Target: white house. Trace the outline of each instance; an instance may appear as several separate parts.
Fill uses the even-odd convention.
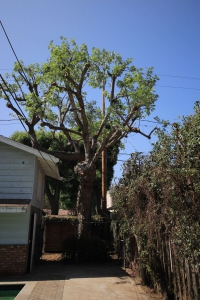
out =
[[[24,145],[2,136],[0,136],[0,275],[19,274],[19,275],[31,270],[34,259],[34,250],[36,254],[39,243],[42,218],[42,212],[44,196],[44,183],[45,175],[49,176],[58,180],[62,180],[59,174],[58,168],[56,164],[59,160],[53,156]]]

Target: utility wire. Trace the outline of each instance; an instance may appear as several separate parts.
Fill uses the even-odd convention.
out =
[[[21,69],[27,81],[29,81],[19,60],[16,54],[8,36],[1,21],[0,22],[1,26],[12,50],[18,63],[19,63]],[[189,77],[173,75],[156,74],[156,75],[161,76],[171,77],[178,78],[194,80],[200,80],[200,78]],[[186,89],[195,90],[200,90],[200,89],[194,88],[177,87],[173,86],[166,86],[156,85],[156,86],[168,88]],[[6,85],[8,90],[9,90],[10,95],[11,95],[23,116],[28,123],[28,121],[26,117],[18,104],[12,94],[12,93],[7,85]],[[2,84],[0,84],[3,91],[7,99],[11,105],[13,105],[12,104],[9,97],[3,87]],[[40,150],[37,149],[47,164],[53,172],[57,175],[53,170],[46,160],[43,156]],[[25,127],[21,119],[19,117],[19,120],[25,130],[29,135],[31,139],[31,137],[29,133]],[[160,122],[149,121],[145,120],[140,120],[143,121],[157,123],[159,124]],[[2,76],[0,75],[4,83],[5,85],[5,82]],[[1,70],[13,70],[11,69],[0,69]],[[130,154],[118,154],[121,155],[132,155]],[[10,120],[0,120],[1,121],[12,121]],[[151,126],[143,125],[146,127],[153,127]],[[50,155],[51,154],[48,154],[52,161],[53,161]],[[135,149],[137,152],[137,149],[130,143]],[[62,171],[60,172],[67,177]],[[123,160],[116,160],[118,161],[122,161],[126,162]],[[36,100],[37,100],[35,93],[34,93]],[[18,119],[14,119],[12,120],[16,120]],[[9,125],[11,124],[6,124]]]
[[[0,120],[0,122],[2,122],[7,121],[5,122],[12,121],[19,121],[19,119],[9,119],[7,120]],[[4,123],[4,125],[5,125],[5,124]]]
[[[196,77],[183,76],[179,75],[162,74],[158,73],[154,73],[154,75],[162,76],[165,77],[180,78],[185,79],[196,80],[200,80],[200,78]],[[14,70],[12,69],[4,69],[6,68],[2,69],[0,67],[0,70],[6,71],[7,70]]]
[[[17,56],[11,43],[7,34],[1,21],[0,22],[0,23],[4,32],[4,33],[6,37],[13,52],[15,56],[15,57],[17,60],[19,64],[26,79],[27,79],[27,77],[25,73],[19,60]]]
[[[7,125],[5,126],[14,125],[19,125],[19,123],[10,123],[8,124],[0,124],[0,126],[4,126]]]
[[[180,78],[185,79],[196,80],[200,80],[200,78],[190,77],[175,75],[171,75],[157,74],[153,74],[156,75],[166,77]]]
[[[12,103],[4,88],[2,84],[0,83],[1,88],[3,91],[9,103],[12,105]],[[27,132],[26,128],[24,124],[20,118],[19,119],[22,125],[26,132]]]
[[[53,169],[51,167],[47,161],[44,157],[42,153],[38,148],[37,150],[40,154],[46,163],[55,175],[57,176],[57,175]],[[9,103],[12,105],[12,103],[4,88],[2,84],[0,83],[1,88],[3,91]],[[26,131],[32,141],[32,138],[26,128],[20,117],[18,116],[19,119],[25,131]],[[15,99],[6,83],[4,82],[4,83],[10,94],[17,105],[18,105],[18,104]],[[20,111],[22,111],[22,116],[26,118],[26,117],[20,107]],[[4,80],[2,76],[0,74],[0,77],[2,78],[3,82]],[[53,161],[50,155],[49,156],[52,161],[53,163]]]
[[[196,90],[200,90],[200,89],[192,87],[191,88],[187,87],[175,86],[170,86],[166,85],[168,86],[162,85],[160,85],[156,84],[155,87],[169,88],[180,89]],[[14,83],[14,80],[7,80],[9,81],[13,81]]]
[[[183,87],[169,86],[155,85],[157,87],[171,88],[182,89],[195,90],[200,90],[200,89],[196,88]]]

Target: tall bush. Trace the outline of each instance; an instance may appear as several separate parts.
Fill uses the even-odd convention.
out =
[[[140,264],[143,270],[143,282],[150,283],[155,288],[165,289],[168,295],[173,296],[177,299],[181,297],[189,297],[185,299],[198,299],[199,293],[200,237],[200,223],[199,219],[200,213],[200,134],[200,116],[199,103],[197,102],[195,106],[195,110],[194,115],[186,117],[179,123],[172,123],[170,133],[165,129],[157,131],[158,141],[154,144],[151,152],[146,156],[140,153],[135,153],[131,158],[124,166],[123,176],[118,185],[113,188],[114,207],[118,214],[120,222],[121,232],[127,232],[137,238],[140,260]]]

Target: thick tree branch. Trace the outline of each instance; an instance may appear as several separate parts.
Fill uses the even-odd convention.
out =
[[[105,140],[100,143],[99,146],[99,147],[96,152],[94,156],[91,161],[90,166],[93,166],[95,164],[101,153],[104,148],[107,147],[106,142],[107,144],[107,140],[113,135],[113,132],[115,132],[116,128],[112,128]],[[96,143],[97,145],[97,142]]]
[[[73,161],[77,161],[84,160],[85,158],[84,154],[79,152],[72,152],[60,151],[48,150],[45,148],[44,148],[37,143],[35,143],[33,147],[34,148],[39,150],[43,152],[54,156],[60,159],[60,160]]]
[[[26,102],[26,99],[25,98],[15,97],[15,100],[19,102]]]
[[[96,135],[95,136],[97,139],[99,137],[105,125],[105,123],[108,117],[108,114],[107,114],[102,121],[102,122],[98,131]]]
[[[47,122],[41,122],[41,126],[43,127],[46,126],[50,129],[55,130],[59,130],[65,132],[72,133],[80,136],[83,137],[83,135],[79,132],[69,129],[65,127],[63,127],[55,126]]]
[[[72,92],[68,90],[67,90],[71,106],[73,110],[74,118],[77,124],[83,133],[84,130],[83,125],[78,115],[76,106],[75,105],[75,104]]]
[[[116,76],[113,75],[112,78],[111,92],[111,104],[112,104],[114,97],[114,92],[115,86]]]
[[[117,141],[117,140],[121,139],[124,135],[124,132],[121,131],[121,129],[116,129],[116,130],[112,135],[110,138],[106,139],[106,147],[108,148],[114,145]]]
[[[69,103],[66,109],[63,113],[62,115],[62,119],[61,122],[63,123],[67,113],[69,112],[70,106],[72,104]]]
[[[31,123],[29,123],[33,126],[34,126],[40,121],[40,117],[36,114],[34,112]]]
[[[68,140],[71,146],[72,145],[74,148],[75,152],[79,152],[80,151],[78,146],[77,142],[72,139],[68,131],[65,130],[63,131]],[[62,124],[61,123],[61,127],[64,128],[64,125]]]
[[[19,110],[14,107],[11,103],[10,101],[9,103],[7,102],[6,106],[15,112],[18,117],[22,120],[23,120],[25,124],[29,127],[31,124],[27,121],[26,117],[25,119],[24,117],[19,111]]]
[[[23,95],[23,98],[20,97],[20,98],[25,100],[26,101],[24,92],[23,91],[20,84],[19,83],[15,75],[13,73],[13,77],[18,86],[20,90],[22,95]]]
[[[33,85],[28,81],[27,77],[25,77],[25,75],[20,71],[18,71],[19,73],[22,77],[26,83],[30,92],[33,93],[34,93]]]
[[[110,142],[107,146],[107,148],[109,148],[115,145],[116,143],[120,142],[120,140],[124,138],[127,134],[127,132],[122,132],[124,133],[119,134],[118,138],[117,136],[111,141]]]
[[[70,72],[68,69],[65,74],[65,78],[77,89],[78,88],[78,84],[73,80],[70,74]]]
[[[80,81],[79,86],[80,91],[82,88],[83,83],[85,75],[87,72],[90,66],[90,63],[86,63],[82,72]]]
[[[33,88],[36,96],[39,97],[38,89],[38,85],[34,82],[33,84]]]

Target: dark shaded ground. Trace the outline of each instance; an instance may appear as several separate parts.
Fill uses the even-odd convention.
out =
[[[141,286],[141,282],[140,278],[135,276],[131,269],[127,269],[125,270],[120,267],[120,261],[117,260],[115,256],[104,263],[100,263],[96,264],[92,263],[82,264],[70,264],[67,262],[62,260],[61,254],[57,253],[52,253],[43,255],[38,265],[34,266],[33,271],[22,276],[8,276],[0,277],[0,282],[28,282],[37,282],[29,297],[24,299],[40,299],[43,290],[44,298],[49,293],[48,299],[65,299],[64,296],[66,288],[70,290],[72,286],[66,286],[66,282],[79,284],[79,280],[85,282],[83,286],[87,284],[88,280],[93,282],[98,285],[96,281],[103,281],[105,286],[108,279],[111,283],[111,287],[116,286],[120,296],[122,290],[126,291],[131,288],[133,292],[133,297],[137,292],[137,297],[131,299],[150,299],[154,298],[161,299],[161,295],[153,293],[150,289]],[[54,294],[56,298],[52,298]],[[87,299],[87,295],[86,298],[79,298],[82,299]],[[126,297],[129,297],[128,293]],[[126,299],[122,297],[121,299]]]

